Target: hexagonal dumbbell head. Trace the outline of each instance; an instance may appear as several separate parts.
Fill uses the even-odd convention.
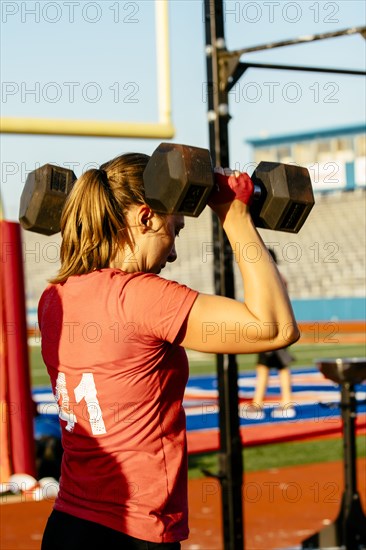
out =
[[[145,197],[148,204],[157,212],[169,214],[174,213],[195,217],[199,215],[207,204],[208,197],[214,185],[213,172],[210,154],[206,149],[171,143],[161,143],[152,155],[144,171],[143,177],[144,181]]]
[[[77,178],[72,170],[48,164],[47,164],[29,173],[21,197],[20,203],[19,218],[20,223],[24,229],[46,235],[51,235],[60,232],[60,223],[62,210],[68,196]]]
[[[251,177],[255,186],[260,187],[260,196],[254,198],[250,210],[255,225],[262,228],[295,233],[299,231],[309,214],[315,202],[309,173],[307,169],[302,167],[272,162],[261,162]]]

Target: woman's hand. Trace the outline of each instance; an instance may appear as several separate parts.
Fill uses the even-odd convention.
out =
[[[215,187],[210,196],[208,203],[214,212],[218,215],[222,222],[223,222],[232,202],[238,200],[247,206],[249,206],[253,197],[254,186],[252,181],[248,174],[226,168],[217,167],[214,171],[215,173]]]

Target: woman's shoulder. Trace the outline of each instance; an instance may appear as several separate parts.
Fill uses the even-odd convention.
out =
[[[44,291],[40,300],[42,302],[57,295],[74,295],[76,291],[81,293],[86,292],[95,293],[99,295],[109,287],[109,291],[120,293],[126,289],[135,289],[145,293],[163,293],[164,291],[181,289],[190,290],[186,285],[164,278],[157,274],[144,272],[129,272],[123,271],[117,268],[104,268],[87,274],[75,275],[69,277],[65,282],[53,284],[49,284]]]

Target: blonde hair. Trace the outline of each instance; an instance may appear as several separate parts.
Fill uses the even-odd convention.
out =
[[[85,172],[76,182],[67,200],[62,213],[61,222],[61,229],[62,241],[60,255],[61,267],[56,277],[49,282],[56,284],[64,282],[69,276],[89,273],[94,270],[108,267],[118,251],[118,245],[123,239],[128,240],[127,231],[123,231],[126,227],[126,213],[131,205],[145,204],[145,199],[143,183],[143,172],[150,157],[143,154],[130,153],[119,156],[104,164],[98,169],[91,169]]]

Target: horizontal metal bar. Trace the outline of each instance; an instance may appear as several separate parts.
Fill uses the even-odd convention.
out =
[[[309,43],[314,41],[331,38],[356,34],[361,34],[364,38],[366,35],[366,27],[356,27],[327,33],[315,34],[303,36],[293,39],[270,43],[242,49],[230,51],[223,51],[221,55],[223,57],[239,57],[244,54],[258,51],[267,50],[275,48],[305,43]]]
[[[118,137],[160,139],[169,139],[174,137],[175,130],[173,126],[170,122],[162,123],[121,122],[90,120],[37,119],[38,118],[21,118],[5,117],[0,119],[0,133],[21,134],[66,135],[98,137]]]
[[[345,69],[338,69],[315,67],[285,65],[262,63],[241,62],[236,66],[235,70],[228,83],[227,89],[230,90],[234,87],[236,83],[248,68],[271,69],[282,70],[303,71],[308,72],[329,73],[351,75],[362,76],[366,76],[366,72],[362,71]]]

